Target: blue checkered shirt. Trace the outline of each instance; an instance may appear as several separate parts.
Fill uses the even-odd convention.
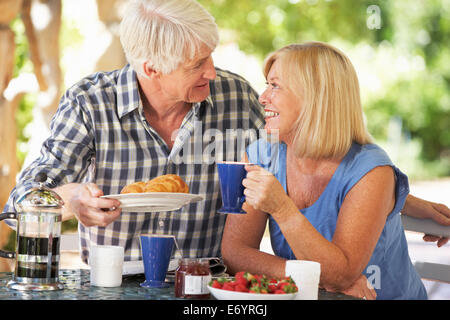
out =
[[[40,171],[48,174],[47,186],[51,187],[74,182],[94,182],[106,195],[119,193],[125,185],[138,181],[148,180],[161,175],[171,173],[181,176],[189,185],[190,193],[202,195],[204,200],[184,207],[176,211],[144,213],[122,212],[118,219],[106,227],[86,227],[79,223],[81,254],[83,261],[87,262],[90,244],[119,245],[125,247],[125,261],[140,260],[139,234],[156,232],[175,235],[179,250],[174,254],[186,257],[207,257],[220,256],[220,246],[226,215],[216,213],[222,204],[215,160],[241,160],[245,153],[245,147],[257,137],[264,125],[263,110],[259,103],[257,94],[243,78],[233,73],[217,69],[217,78],[210,83],[211,94],[204,102],[194,104],[183,121],[171,151],[159,135],[146,121],[135,72],[128,64],[122,69],[109,72],[99,72],[85,78],[67,90],[51,123],[51,135],[43,144],[40,156],[27,168],[22,171],[5,207],[4,212],[14,211],[13,203],[30,188],[35,186],[34,178]]]

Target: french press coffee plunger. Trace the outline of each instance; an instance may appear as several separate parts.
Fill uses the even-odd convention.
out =
[[[40,183],[39,187],[31,189],[22,196],[15,204],[17,213],[6,213],[0,214],[0,220],[9,219],[17,219],[16,235],[16,248],[15,252],[10,252],[0,251],[0,256],[7,258],[16,259],[15,268],[12,280],[8,282],[7,287],[12,289],[25,291],[26,290],[38,291],[63,289],[63,285],[58,282],[59,264],[60,251],[59,253],[62,216],[61,210],[63,205],[61,197],[50,189],[44,186],[47,176],[45,173],[40,173],[36,176],[35,181]]]

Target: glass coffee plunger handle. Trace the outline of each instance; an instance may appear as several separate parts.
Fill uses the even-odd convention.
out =
[[[42,184],[46,182],[47,178],[47,174],[44,172],[40,172],[36,175],[35,179],[35,182],[39,182],[41,185],[42,188]]]
[[[5,219],[16,219],[17,216],[15,212],[10,212],[8,213],[4,213],[0,214],[0,221],[4,220]],[[14,257],[16,256],[14,252],[9,252],[1,250],[0,251],[0,257],[12,259],[16,258]]]

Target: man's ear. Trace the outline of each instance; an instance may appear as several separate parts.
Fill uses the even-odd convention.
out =
[[[159,77],[160,73],[160,72],[154,69],[152,63],[148,61],[147,61],[143,63],[143,70],[145,74],[148,78],[152,78]]]

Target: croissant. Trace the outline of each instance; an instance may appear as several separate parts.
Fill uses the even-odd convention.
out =
[[[127,193],[132,193],[155,192],[165,192],[184,193],[188,193],[189,191],[188,185],[184,182],[182,178],[177,175],[173,174],[166,174],[153,179],[146,182],[141,181],[130,184],[124,187],[120,193],[122,194]]]
[[[122,189],[120,193],[122,194],[129,193],[141,193],[145,192],[145,190],[146,182],[141,182],[143,181],[139,182],[138,182],[130,184],[126,186]]]

